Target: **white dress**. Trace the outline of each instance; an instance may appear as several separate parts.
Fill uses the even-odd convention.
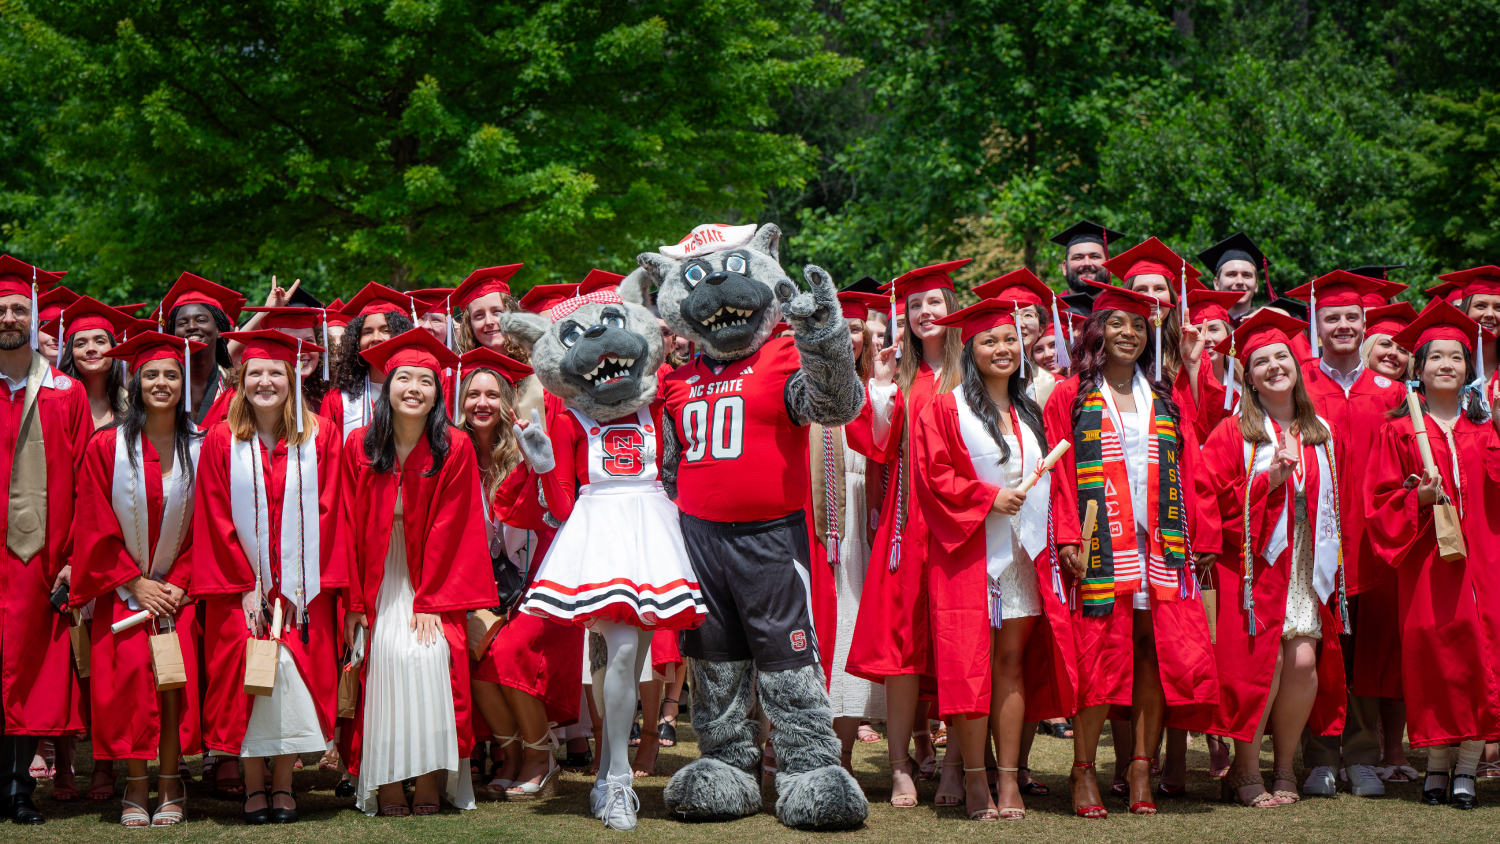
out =
[[[405,547],[402,502],[398,492],[389,547],[372,630],[365,693],[365,724],[357,806],[372,817],[379,810],[378,787],[436,771],[449,803],[462,810],[475,807],[467,760],[460,759],[449,666],[451,651],[440,631],[437,642],[421,645],[411,625],[415,594],[409,575]]]
[[[834,717],[856,717],[864,720],[883,721],[886,716],[885,686],[851,675],[845,670],[853,636],[871,549],[868,545],[865,524],[870,515],[867,498],[866,457],[849,447],[846,436],[843,444],[846,512],[849,516],[847,525],[840,535],[839,564],[834,568],[833,577],[837,603],[837,625],[831,675],[829,679],[829,693]]]
[[[276,679],[271,696],[255,696],[239,756],[247,758],[255,758],[326,751],[332,743],[325,741],[311,694],[299,671],[294,658],[286,644],[279,644]]]

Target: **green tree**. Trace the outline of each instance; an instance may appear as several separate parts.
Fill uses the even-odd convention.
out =
[[[767,188],[795,186],[813,173],[814,152],[799,137],[766,131],[775,118],[769,102],[795,85],[813,89],[840,85],[858,66],[822,48],[810,0],[565,0],[497,3],[463,0],[256,0],[228,5],[191,0],[57,0],[28,4],[5,0],[7,65],[24,65],[45,112],[34,123],[46,169],[42,186],[6,181],[7,247],[80,269],[89,289],[158,292],[184,268],[249,288],[273,272],[321,281],[344,293],[372,278],[403,287],[453,282],[475,266],[525,260],[523,283],[580,276],[590,265],[627,269],[637,251],[677,240],[694,224],[756,216]]]
[[[795,248],[846,272],[870,272],[889,277],[918,262],[946,257],[977,235],[999,236],[1013,243],[1028,267],[1038,268],[1038,249],[1056,225],[1093,210],[1099,150],[1131,96],[1171,75],[1170,61],[1181,44],[1171,21],[1172,3],[1135,0],[965,0],[961,2],[919,2],[915,0],[847,0],[836,8],[842,21],[837,38],[869,68],[866,80],[880,123],[836,157],[835,165],[852,182],[851,197],[839,207],[808,207],[801,215],[803,241]]]

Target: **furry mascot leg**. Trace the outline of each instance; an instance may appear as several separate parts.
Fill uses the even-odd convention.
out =
[[[760,673],[759,678],[759,701],[777,729],[774,734],[777,759],[776,785],[778,796],[775,810],[779,820],[788,827],[821,830],[849,829],[861,826],[868,816],[868,801],[856,781],[840,764],[840,743],[832,728],[831,704],[819,675],[817,665],[794,669]]]
[[[753,665],[751,661],[716,662],[694,659],[690,661],[692,671],[692,698],[691,721],[698,738],[700,757],[682,768],[669,780],[663,795],[668,810],[681,819],[693,821],[718,821],[735,819],[758,813],[763,808],[759,778],[760,751],[755,741],[759,730],[758,722],[748,717],[753,703],[752,694]]]

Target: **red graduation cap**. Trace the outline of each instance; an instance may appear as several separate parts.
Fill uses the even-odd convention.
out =
[[[459,356],[459,376],[455,379],[457,384],[462,382],[462,372],[473,372],[481,369],[492,370],[512,386],[533,373],[533,367],[484,346],[480,346]]]
[[[1362,295],[1361,304],[1367,309],[1376,308],[1386,305],[1395,296],[1408,289],[1408,285],[1397,283],[1382,279],[1376,279],[1379,289],[1373,293]]]
[[[1003,325],[1015,325],[1014,313],[1016,308],[1015,304],[987,297],[972,305],[934,321],[934,324],[945,326],[959,326],[962,340],[966,343],[978,334]]]
[[[1050,308],[1054,299],[1054,295],[1050,288],[1028,269],[1023,267],[994,279],[975,286],[972,291],[983,299],[996,299],[1011,305],[1038,305],[1044,308]]]
[[[152,361],[170,359],[185,367],[186,352],[196,353],[207,347],[203,344],[153,330],[143,330],[103,353],[108,357],[125,361],[132,371]],[[143,324],[154,326],[150,321],[138,321]]]
[[[322,309],[298,306],[273,307],[268,306],[245,307],[245,312],[266,314],[259,325],[261,329],[282,331],[296,329],[315,329],[320,322],[323,314]]]
[[[153,315],[159,325],[163,325],[174,309],[186,304],[200,304],[212,306],[221,310],[232,324],[238,317],[246,301],[244,296],[231,289],[188,272],[183,272],[163,298]]]
[[[1181,284],[1184,270],[1189,281],[1190,291],[1200,275],[1199,271],[1154,236],[1144,242],[1106,261],[1104,266],[1123,282],[1137,275],[1154,274],[1166,277],[1174,289]]]
[[[888,297],[876,294],[853,291],[843,291],[836,294],[841,306],[842,316],[847,319],[867,320],[870,311],[884,311],[889,305]]]
[[[1439,298],[1455,304],[1464,298],[1464,285],[1450,281],[1426,288],[1423,292],[1432,298]]]
[[[1288,297],[1308,302],[1316,308],[1358,305],[1363,307],[1365,296],[1376,296],[1391,283],[1358,275],[1344,270],[1338,269],[1284,293]]]
[[[1414,321],[1418,314],[1411,304],[1405,301],[1368,309],[1365,313],[1366,323],[1365,336],[1369,337],[1378,334],[1394,336]]]
[[[1088,281],[1087,283],[1101,292],[1094,298],[1093,313],[1117,310],[1125,311],[1148,319],[1165,307],[1165,303],[1154,296],[1102,282]]]
[[[240,342],[244,347],[241,357],[242,363],[250,360],[261,359],[295,364],[299,353],[321,353],[325,350],[310,342],[300,340],[279,330],[271,329],[259,329],[250,331],[227,332],[222,335],[225,339]]]
[[[1261,308],[1244,321],[1229,337],[1219,343],[1215,348],[1221,353],[1233,355],[1247,365],[1254,351],[1279,343],[1291,346],[1292,338],[1307,328],[1307,323],[1271,308]]]
[[[351,319],[376,314],[396,312],[410,317],[412,308],[412,300],[408,295],[376,282],[371,282],[364,286],[342,309]]]
[[[608,290],[615,291],[624,279],[624,275],[592,268],[582,281],[578,283],[576,293],[580,296],[602,290]]]
[[[42,325],[41,330],[56,337],[59,326],[63,333],[63,339],[83,330],[106,330],[118,339],[124,330],[131,328],[138,320],[119,310],[87,296],[80,296],[64,307],[58,309],[58,316]]]
[[[960,259],[910,270],[895,279],[883,288],[887,291],[894,290],[898,301],[904,303],[909,296],[937,289],[956,290],[951,277],[951,273],[971,262],[972,259]]]
[[[40,325],[56,320],[62,312],[63,308],[77,302],[81,296],[65,286],[58,285],[39,295],[37,299],[38,312],[37,317]]]
[[[1217,319],[1233,324],[1228,310],[1244,295],[1241,291],[1223,291],[1204,289],[1188,291],[1188,304],[1189,322],[1194,325]]]
[[[1410,325],[1403,329],[1393,337],[1395,342],[1413,353],[1422,346],[1435,340],[1456,340],[1472,354],[1475,349],[1475,344],[1482,329],[1478,323],[1457,308],[1442,299],[1431,302]],[[1493,339],[1495,335],[1488,331],[1483,331],[1485,339]]]
[[[508,280],[525,264],[523,263],[476,269],[455,290],[453,299],[459,308],[466,308],[477,298],[496,292],[508,295],[512,292]]]
[[[574,283],[558,284],[536,285],[526,292],[520,299],[520,305],[529,312],[540,314],[551,309],[556,304],[576,295],[578,285]]]
[[[1455,294],[1454,299],[1461,299],[1472,295],[1481,294],[1500,295],[1500,266],[1487,265],[1458,271],[1437,276],[1454,287]]]
[[[35,282],[35,292],[39,296],[47,291],[67,273],[43,271],[32,265],[8,255],[0,255],[0,296],[20,295],[30,297],[33,292],[32,286]]]
[[[451,288],[431,288],[407,291],[408,298],[415,303],[415,310],[418,316],[425,316],[435,313],[450,315],[452,309],[451,304],[455,297],[456,290]]]
[[[460,360],[459,356],[450,350],[428,332],[421,330],[409,330],[360,353],[374,370],[389,374],[401,366],[423,367],[436,372],[456,366]]]
[[[347,326],[354,316],[345,311],[347,305],[341,298],[337,298],[323,307],[326,324],[333,326]]]

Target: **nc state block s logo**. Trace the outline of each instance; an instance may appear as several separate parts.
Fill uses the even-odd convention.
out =
[[[805,651],[807,647],[807,638],[805,632],[800,629],[793,631],[790,635],[790,641],[792,649],[797,652]]]
[[[602,465],[608,474],[618,476],[632,476],[641,474],[644,465],[642,455],[645,443],[641,430],[635,427],[607,428],[601,435],[603,449],[606,455]]]

